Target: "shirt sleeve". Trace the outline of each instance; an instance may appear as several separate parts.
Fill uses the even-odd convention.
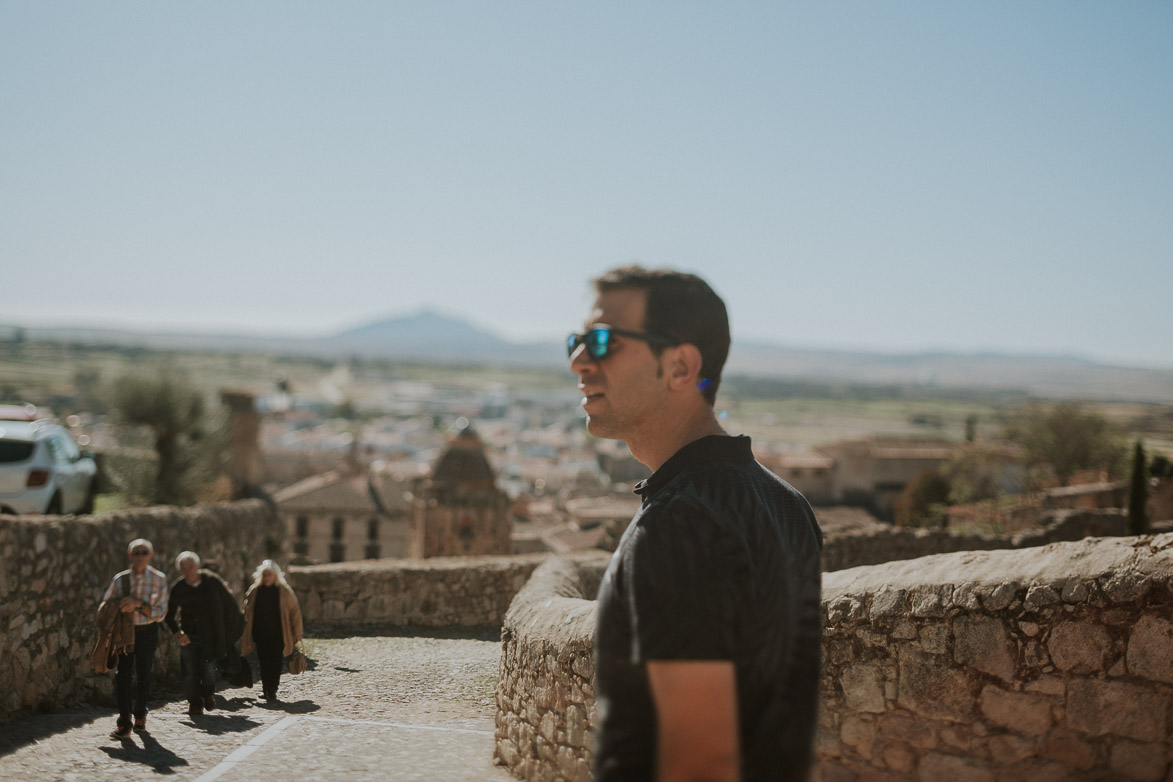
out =
[[[168,598],[165,602],[165,622],[167,626],[173,634],[179,633],[179,626],[176,617],[178,609],[178,604],[168,596]],[[171,589],[172,594],[181,582],[177,581]]]
[[[152,622],[162,622],[167,613],[167,582],[164,576],[151,573],[151,592],[150,597],[151,611],[150,616]]]
[[[739,611],[744,608],[744,585],[748,576],[748,557],[743,540],[710,511],[689,500],[678,499],[649,517],[645,515],[625,550],[623,563],[630,581],[627,596],[632,638],[631,663],[642,664],[652,660],[731,660],[734,656]]]
[[[119,577],[116,575],[111,582],[104,594],[101,602],[104,602],[113,599],[116,595],[118,591],[118,585]]]
[[[300,639],[303,635],[303,621],[299,602],[294,592],[290,589],[286,591],[288,592],[290,599],[290,608],[291,630],[295,639]]]

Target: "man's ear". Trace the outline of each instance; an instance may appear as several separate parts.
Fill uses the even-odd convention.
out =
[[[696,387],[700,379],[703,360],[699,349],[691,344],[685,343],[668,349],[665,354],[665,371],[671,390],[684,390]]]

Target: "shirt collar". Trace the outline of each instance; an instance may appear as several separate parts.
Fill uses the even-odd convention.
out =
[[[726,435],[709,435],[689,443],[682,447],[648,478],[636,484],[633,491],[646,501],[651,498],[680,473],[695,466],[708,465],[717,462],[745,463],[754,461],[750,437],[745,435],[732,436]]]

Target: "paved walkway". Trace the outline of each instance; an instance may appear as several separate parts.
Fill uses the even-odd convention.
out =
[[[183,701],[154,703],[148,722],[149,732],[121,742],[108,738],[116,717],[110,710],[90,707],[36,717],[0,726],[0,780],[157,780],[161,776],[189,780],[292,779],[505,781],[513,778],[492,763],[494,695],[501,646],[493,633],[419,637],[408,634],[374,637],[312,638],[305,641],[312,668],[300,676],[283,675],[279,703],[271,705],[259,700],[259,688],[222,689],[216,696],[221,708],[201,717],[188,717]]]

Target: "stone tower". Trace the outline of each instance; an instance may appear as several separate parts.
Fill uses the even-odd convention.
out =
[[[262,468],[259,440],[260,416],[256,409],[254,396],[251,392],[225,389],[220,392],[221,404],[229,410],[229,450],[228,471],[232,484],[232,499],[259,496]]]
[[[413,495],[408,551],[409,555],[417,558],[464,555],[497,555],[510,553],[512,525],[508,515],[508,497],[496,485],[494,472],[484,452],[483,444],[472,428],[468,427],[459,432],[449,443],[447,449],[436,463],[430,476],[417,481]]]

